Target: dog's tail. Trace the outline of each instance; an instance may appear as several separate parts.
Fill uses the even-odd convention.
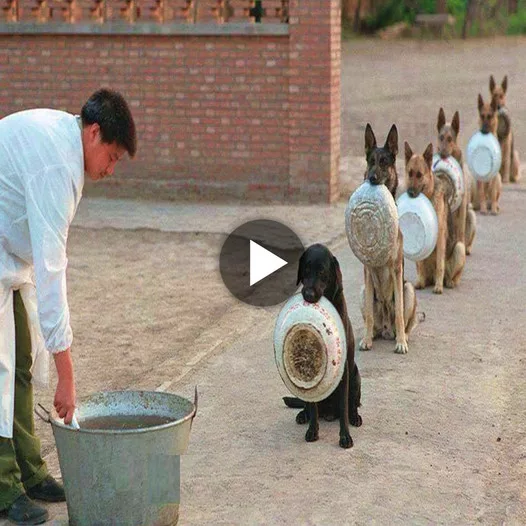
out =
[[[283,400],[286,406],[292,408],[301,409],[305,408],[305,402],[302,400],[298,398],[294,397],[283,397]]]

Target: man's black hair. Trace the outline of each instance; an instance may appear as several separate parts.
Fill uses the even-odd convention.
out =
[[[102,142],[111,144],[116,143],[127,151],[130,157],[134,157],[137,148],[135,124],[131,112],[127,103],[121,94],[115,91],[108,89],[100,89],[91,95],[91,96],[81,109],[81,117],[83,126],[90,125],[96,123],[100,126]]]

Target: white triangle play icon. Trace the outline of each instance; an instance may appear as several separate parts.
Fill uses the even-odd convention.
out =
[[[250,287],[289,263],[268,250],[251,240],[250,241]]]

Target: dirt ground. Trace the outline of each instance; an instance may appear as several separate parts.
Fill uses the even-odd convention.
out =
[[[180,362],[172,365],[166,373],[170,378],[181,374],[181,368],[193,355],[192,343],[211,320],[219,320],[222,313],[235,303],[231,297],[223,292],[223,284],[216,274],[216,256],[221,236],[197,233],[181,234],[166,233],[149,230],[131,231],[107,229],[99,230],[71,228],[68,244],[69,269],[68,276],[69,299],[75,343],[73,350],[78,379],[77,388],[79,394],[105,390],[125,389],[138,384],[151,368],[157,367],[176,354]],[[46,439],[44,451],[49,452],[55,444]],[[163,383],[163,378],[157,378],[157,385],[143,386],[153,390]],[[48,392],[47,403],[51,406],[52,399]]]
[[[489,97],[489,75],[493,74],[498,84],[508,74],[507,104],[511,113],[517,147],[526,161],[526,104],[521,94],[526,82],[526,56],[523,52],[526,38],[500,38],[444,41],[420,40],[383,41],[357,40],[344,42],[342,49],[342,121],[341,148],[342,156],[363,155],[365,126],[368,121],[372,126],[378,141],[383,143],[391,125],[396,123],[399,134],[399,149],[403,154],[403,141],[408,141],[414,151],[423,152],[429,142],[436,146],[436,125],[439,107],[443,107],[448,121],[458,109],[460,116],[460,143],[463,149],[477,128],[477,100],[479,92],[485,100]]]
[[[195,440],[184,463],[182,524],[526,524],[526,441],[523,374],[526,349],[523,300],[525,292],[524,184],[506,189],[501,218],[481,218],[479,234],[462,288],[438,298],[427,291],[420,294],[421,304],[432,317],[416,332],[407,359],[394,355],[386,342],[375,352],[359,355],[364,394],[364,427],[352,433],[358,448],[351,473],[340,460],[335,427],[323,428],[319,445],[306,445],[291,413],[281,410],[279,396],[286,394],[272,362],[270,336],[276,310],[248,309],[227,294],[217,272],[218,254],[226,232],[205,233],[188,224],[184,233],[139,229],[73,227],[69,239],[69,297],[75,341],[74,355],[79,395],[101,390],[187,385],[200,373],[207,404],[202,407],[202,422],[208,419],[220,435],[230,428],[212,417],[225,400],[213,397],[214,378],[228,365],[241,383],[249,380],[270,392],[261,409],[267,429],[254,420],[253,428],[236,437],[241,441],[239,458],[196,419]],[[342,52],[342,157],[362,156],[364,125],[370,121],[380,143],[393,122],[399,127],[401,150],[406,139],[417,152],[434,142],[438,108],[443,105],[448,120],[457,108],[461,117],[461,143],[464,147],[477,124],[477,93],[488,96],[488,75],[493,72],[498,82],[508,73],[510,105],[518,150],[526,161],[526,98],[519,96],[526,81],[525,38],[460,42],[402,41],[345,41]],[[314,239],[317,218],[300,233],[305,239],[332,243],[341,259],[354,333],[359,338],[363,327],[355,299],[362,278],[361,269],[346,245],[343,229],[326,231],[323,238]],[[48,425],[36,423],[45,454],[54,459],[54,441]],[[245,356],[235,363],[227,351],[240,347],[249,354],[263,342],[264,346],[253,367]],[[253,409],[228,407],[236,427],[251,416]],[[325,463],[322,470],[304,465],[317,446]],[[257,443],[269,457],[258,464],[249,445],[259,431]],[[248,478],[226,475],[245,461]],[[51,407],[52,389],[37,393],[38,400]],[[243,510],[258,509],[241,517],[235,506],[241,498]],[[332,206],[332,213],[343,218],[343,203]],[[338,493],[333,478],[337,475],[347,489]],[[242,391],[251,403],[259,403],[255,393]],[[302,494],[302,485],[315,490],[311,496]],[[305,507],[307,502],[318,507],[311,513]],[[226,400],[235,405],[234,392]],[[331,512],[331,498],[339,507]],[[322,486],[312,482],[321,475]],[[283,219],[291,214],[283,207]]]

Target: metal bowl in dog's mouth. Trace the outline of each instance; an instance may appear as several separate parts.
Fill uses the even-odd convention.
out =
[[[484,182],[488,182],[499,173],[502,160],[502,152],[497,138],[491,133],[482,134],[479,130],[469,140],[466,150],[466,159],[471,173],[475,179]]]
[[[367,180],[352,193],[345,211],[345,225],[347,236],[351,249],[357,258],[365,265],[376,267],[384,266],[390,259],[396,258],[396,253],[398,234],[398,216],[395,202],[391,194],[385,185],[373,185]]]
[[[279,313],[274,332],[274,349],[275,361],[282,380],[292,394],[307,402],[317,402],[326,398],[338,387],[344,372],[347,354],[346,331],[338,311],[324,295],[315,303],[308,303],[299,292],[289,299]]]
[[[304,389],[309,389],[316,386],[321,380],[325,373],[327,365],[327,358],[324,343],[321,336],[315,328],[310,325],[303,324],[299,324],[290,329],[285,338],[283,352],[283,360],[285,369],[291,381],[297,386]]]

